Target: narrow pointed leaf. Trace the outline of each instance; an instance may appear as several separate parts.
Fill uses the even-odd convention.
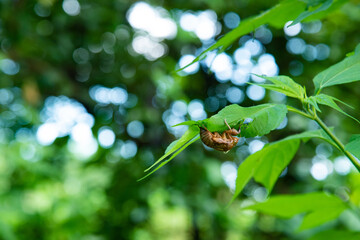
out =
[[[354,134],[356,135],[352,135],[348,144],[346,144],[345,149],[355,156],[356,158],[360,160],[360,134]]]
[[[193,125],[197,125],[198,122],[197,121],[189,120],[190,121],[186,121],[172,126],[173,127],[184,125],[189,125],[187,126]]]
[[[330,15],[330,13],[335,11],[341,8],[344,4],[348,2],[350,0],[333,0],[332,4],[327,9],[319,11],[316,12],[302,20],[301,22],[309,22],[315,20],[321,19]],[[324,5],[327,0],[320,0],[322,1],[314,0],[310,0],[312,1],[307,1],[309,5],[313,6],[318,5],[319,2],[324,2]]]
[[[147,169],[146,168],[145,172],[148,171],[158,164],[167,157],[174,153],[181,148],[182,148],[182,146],[191,140],[198,134],[199,134],[199,129],[197,126],[193,125],[194,126],[190,126],[189,128],[181,138],[177,140],[170,144],[166,150],[164,155],[159,159],[151,166]]]
[[[321,112],[320,107],[319,109],[318,103],[316,99],[312,97],[310,97],[306,99],[306,103],[307,102],[314,107],[315,107],[315,109],[319,112]]]
[[[313,80],[315,87],[317,92],[326,87],[335,85],[348,83],[360,80],[360,43],[356,49],[354,55],[347,57],[340,62],[317,74]]]
[[[324,94],[317,94],[319,95],[309,97],[308,100],[310,104],[320,104],[328,106],[351,118],[359,123],[360,123],[360,121],[355,118],[344,111],[337,105],[335,101],[341,101],[334,97]]]
[[[149,173],[143,177],[137,180],[137,181],[141,181],[148,177],[159,169],[170,161],[174,158],[187,147],[191,144],[198,140],[201,137],[197,136],[195,137],[182,146],[176,151],[171,155],[170,156],[169,158],[162,162],[154,169]]]
[[[315,9],[311,11],[309,10],[302,12],[289,26],[289,27],[296,24],[313,15],[319,12],[327,10],[332,4],[333,2],[333,0],[327,0],[324,2],[319,6]]]
[[[263,78],[272,82],[274,84],[255,84],[270,90],[273,90],[284,94],[290,97],[297,98],[301,100],[305,97],[305,91],[303,87],[297,83],[292,79],[290,77],[284,76],[266,77],[268,76],[255,75],[262,78]]]

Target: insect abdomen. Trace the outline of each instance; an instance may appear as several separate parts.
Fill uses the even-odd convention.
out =
[[[227,152],[237,144],[238,140],[238,138],[234,137],[226,137],[226,135],[222,136],[216,132],[212,133],[205,128],[200,127],[200,136],[203,143],[209,147],[210,147],[216,150],[221,151]]]
[[[210,147],[213,147],[212,137],[212,133],[209,131],[201,127],[200,128],[200,135],[202,142],[206,145]]]

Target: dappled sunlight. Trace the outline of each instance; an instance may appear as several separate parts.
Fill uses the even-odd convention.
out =
[[[185,31],[194,32],[199,39],[203,41],[206,41],[212,39],[217,33],[218,35],[220,25],[218,24],[217,20],[217,16],[215,12],[210,10],[195,13],[189,12],[184,12],[180,17],[180,25]]]
[[[79,14],[80,14],[81,7],[80,4],[77,0],[64,0],[62,4],[62,7],[65,12],[66,13],[71,16],[75,16]]]
[[[338,236],[351,240],[358,239],[359,221],[355,210],[360,204],[360,183],[358,160],[359,130],[354,119],[359,119],[358,82],[358,44],[356,4],[351,1],[313,1],[307,5],[304,1],[288,0],[277,3],[248,1],[202,1],[81,1],[77,0],[31,1],[0,1],[0,49],[0,240],[42,239],[46,240],[63,239],[97,240],[112,239],[147,240],[230,239],[330,239]],[[300,22],[289,27],[293,20]]]
[[[301,23],[297,23],[291,26],[288,26],[292,24],[292,21],[290,21],[286,23],[283,29],[284,29],[285,34],[288,36],[295,36],[299,34],[301,30]]]

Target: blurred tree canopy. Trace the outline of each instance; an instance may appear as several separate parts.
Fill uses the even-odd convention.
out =
[[[0,0],[0,151],[0,239],[135,239],[307,239],[322,231],[343,230],[345,236],[353,234],[345,231],[360,231],[360,176],[342,154],[328,144],[315,140],[303,145],[274,187],[273,194],[284,194],[323,191],[335,194],[345,201],[351,199],[355,210],[345,212],[337,219],[314,229],[298,232],[301,215],[284,220],[240,208],[254,201],[265,201],[267,194],[266,189],[253,181],[247,185],[241,197],[228,207],[234,188],[237,168],[243,160],[269,142],[281,139],[292,133],[316,128],[314,122],[292,114],[288,116],[279,129],[264,137],[241,139],[239,145],[227,154],[213,151],[199,143],[193,144],[150,178],[140,182],[135,181],[143,176],[143,171],[161,156],[169,143],[183,134],[187,126],[170,127],[185,120],[199,120],[209,117],[231,103],[249,106],[267,102],[284,102],[286,97],[245,83],[259,81],[248,74],[253,73],[291,76],[308,89],[313,89],[311,80],[316,74],[344,58],[359,43],[360,3],[355,0],[334,2],[339,6],[321,19],[298,24],[291,28],[278,29],[265,25],[242,37],[217,56],[214,52],[198,63],[178,73],[173,72],[191,62],[200,53],[247,18],[274,6],[278,1],[207,1],[109,1],[55,0],[24,1]],[[351,134],[359,133],[360,127],[351,119],[325,107],[321,115],[327,124],[334,127],[340,138],[347,140]],[[354,107],[346,110],[360,120],[360,85],[356,82],[324,90]]]

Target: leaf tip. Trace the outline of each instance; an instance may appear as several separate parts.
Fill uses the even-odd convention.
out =
[[[147,178],[149,175],[150,174],[148,174],[144,176],[139,179],[136,180],[136,182],[140,182]]]

